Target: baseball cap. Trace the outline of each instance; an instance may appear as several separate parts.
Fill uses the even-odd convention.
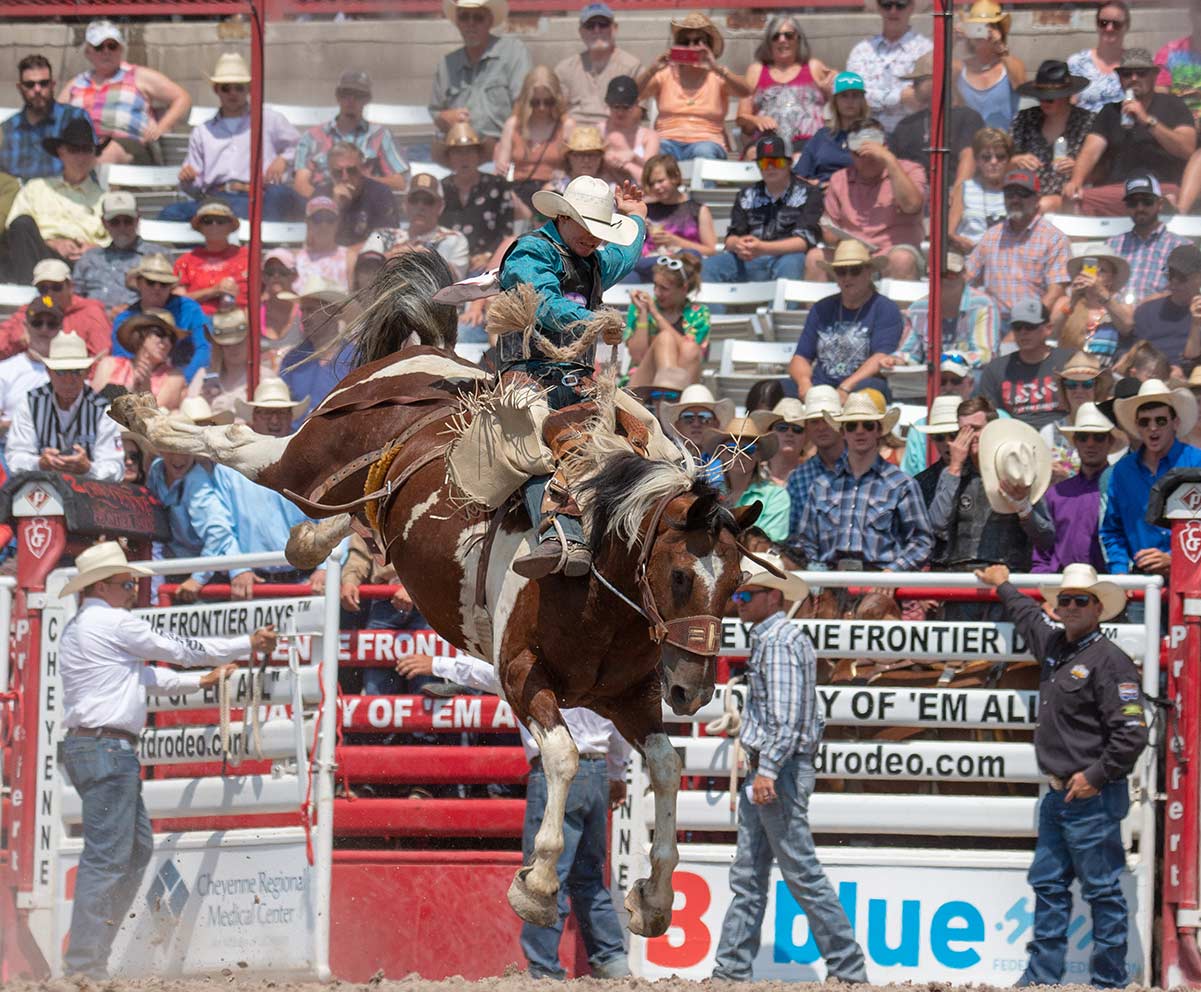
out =
[[[53,301],[49,296],[37,296],[26,306],[26,320],[36,315],[47,314],[51,315],[61,324],[64,318],[63,312]]]
[[[306,218],[322,212],[332,213],[336,215],[340,212],[337,204],[332,198],[325,196],[316,196],[309,200],[306,206],[305,214]]]
[[[412,178],[407,195],[412,196],[415,192],[427,193],[440,201],[443,200],[443,194],[439,180],[429,173],[419,173]]]
[[[43,259],[34,267],[31,281],[34,286],[44,282],[63,282],[71,279],[71,270],[65,262],[56,258],[51,259]]]
[[[386,257],[386,245],[384,237],[382,233],[378,231],[373,231],[364,242],[360,251],[357,257],[361,259],[365,256],[377,256],[382,258]]]
[[[290,271],[294,272],[297,270],[294,256],[291,251],[285,248],[276,247],[265,252],[263,259],[264,268],[267,263],[273,260],[284,266]]]
[[[110,220],[116,217],[123,216],[136,217],[138,213],[136,200],[132,193],[121,191],[114,191],[105,194],[102,200],[102,215],[104,220]]]
[[[369,74],[365,70],[349,69],[341,73],[336,87],[336,91],[342,90],[361,93],[371,97],[372,91],[372,82]]]
[[[1124,190],[1124,199],[1136,195],[1149,194],[1158,198],[1162,196],[1161,186],[1157,178],[1152,175],[1136,175],[1127,180]]]
[[[603,18],[610,21],[615,21],[615,16],[613,10],[608,4],[601,2],[593,2],[587,4],[581,9],[579,17],[579,23],[583,24],[595,18]]]
[[[945,351],[940,357],[940,372],[954,374],[962,379],[971,373],[971,361],[960,351]]]
[[[85,42],[92,47],[99,47],[105,40],[112,40],[123,46],[125,45],[125,40],[119,27],[109,19],[100,19],[89,22],[85,32]]]
[[[636,81],[628,75],[615,76],[609,83],[605,95],[605,101],[606,105],[631,106],[638,103],[639,90]]]
[[[787,142],[779,135],[775,133],[767,133],[756,142],[755,150],[756,158],[769,158],[788,157],[789,153]]]
[[[1042,188],[1037,173],[1031,170],[1023,169],[1012,169],[1006,175],[1004,181],[1004,187],[1018,187],[1037,194]]]
[[[1038,298],[1025,298],[1016,302],[1010,313],[1010,325],[1023,324],[1037,326],[1043,325],[1048,319],[1043,303]]]
[[[865,84],[863,79],[859,74],[852,72],[841,72],[835,78],[833,91],[835,96],[841,92],[852,91],[856,91],[865,92]]]
[[[1176,247],[1169,255],[1167,262],[1169,268],[1188,275],[1196,274],[1201,271],[1201,249],[1192,243]]]

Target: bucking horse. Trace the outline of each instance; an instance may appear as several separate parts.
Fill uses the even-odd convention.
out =
[[[741,580],[740,533],[756,519],[759,506],[727,510],[682,450],[663,458],[637,452],[612,430],[596,430],[580,455],[586,466],[575,489],[594,554],[593,571],[580,578],[523,579],[509,565],[537,540],[534,526],[517,498],[486,509],[464,500],[448,476],[448,442],[487,407],[479,397],[500,387],[491,373],[454,355],[456,311],[432,298],[452,277],[438,255],[421,249],[392,258],[378,278],[363,312],[344,333],[357,365],[288,438],[260,436],[245,425],[200,426],[158,411],[149,394],[127,395],[113,403],[112,416],[157,448],[212,458],[292,500],[317,522],[299,525],[285,550],[295,567],[314,568],[354,526],[369,531],[424,617],[448,643],[496,665],[505,697],[539,745],[548,791],[546,810],[535,839],[532,863],[517,871],[507,898],[521,919],[545,926],[557,920],[557,862],[564,848],[563,823],[567,793],[578,766],[578,753],[559,708],[585,706],[610,719],[643,756],[654,793],[655,825],[650,876],[634,883],[625,900],[632,933],[659,936],[669,927],[673,897],[671,879],[677,860],[675,808],[682,766],[663,729],[662,701],[677,714],[693,714],[712,697],[723,609]]]

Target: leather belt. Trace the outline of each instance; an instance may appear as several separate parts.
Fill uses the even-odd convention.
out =
[[[229,193],[244,193],[249,192],[250,187],[249,183],[240,181],[228,181],[209,188],[205,194],[211,194],[220,192]]]
[[[139,743],[139,736],[121,729],[108,727],[86,728],[77,727],[68,729],[67,736],[82,737],[97,739],[106,738],[124,740],[136,747]]]
[[[1071,775],[1066,780],[1054,775],[1048,775],[1048,781],[1051,787],[1056,791],[1065,791],[1069,786]]]

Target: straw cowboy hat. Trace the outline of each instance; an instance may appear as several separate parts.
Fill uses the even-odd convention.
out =
[[[230,424],[234,419],[233,411],[228,410],[216,413],[211,408],[210,404],[201,396],[190,396],[183,399],[177,412],[193,424],[199,426],[214,426]]]
[[[75,371],[89,369],[95,362],[98,357],[89,355],[83,338],[73,332],[63,331],[58,333],[51,339],[47,355],[38,356],[47,368],[54,371]]]
[[[809,596],[810,592],[808,584],[798,576],[789,571],[778,556],[763,551],[756,555],[785,574],[783,578],[776,575],[757,562],[749,558],[744,558],[741,564],[743,579],[739,589],[754,587],[780,590],[789,602],[800,602]]]
[[[834,252],[833,260],[829,263],[823,260],[818,263],[824,271],[831,274],[838,268],[860,265],[867,265],[871,267],[877,272],[881,272],[888,264],[887,258],[882,255],[873,256],[868,246],[857,240],[848,238],[840,242]]]
[[[476,131],[466,122],[458,122],[450,127],[445,136],[443,142],[446,148],[482,148],[482,141]]]
[[[143,567],[132,565],[127,561],[124,551],[117,541],[106,541],[97,544],[80,553],[76,559],[77,575],[68,581],[59,594],[60,598],[64,598],[94,583],[118,574],[131,574],[137,576],[149,576],[154,574]]]
[[[582,125],[575,128],[565,142],[565,153],[577,152],[584,153],[605,152],[605,142],[600,130],[596,127],[588,125]]]
[[[776,415],[778,422],[793,424],[803,424],[806,419],[806,408],[803,402],[795,398],[785,396],[773,408],[771,412]]]
[[[1113,384],[1113,373],[1104,368],[1099,357],[1088,352],[1078,351],[1069,358],[1064,367],[1054,374],[1061,380],[1081,382],[1095,379],[1094,395],[1103,398],[1108,396]]]
[[[1099,580],[1097,573],[1091,565],[1083,563],[1068,564],[1063,570],[1061,584],[1053,586],[1044,586],[1040,588],[1040,593],[1046,601],[1054,603],[1060,593],[1084,592],[1095,596],[1102,605],[1101,620],[1108,621],[1120,614],[1126,606],[1126,594],[1112,582]]]
[[[1060,432],[1069,435],[1080,433],[1109,434],[1115,430],[1115,425],[1100,409],[1095,403],[1088,402],[1080,404],[1070,425],[1063,425],[1059,427]]]
[[[548,190],[539,190],[532,195],[533,208],[551,219],[561,216],[567,216],[582,226],[593,236],[603,241],[625,247],[631,245],[637,237],[639,228],[634,218],[618,214],[615,209],[614,197],[606,181],[593,177],[579,176],[571,181],[563,194]]]
[[[164,254],[150,254],[142,257],[141,261],[131,269],[130,275],[139,276],[149,281],[175,285],[179,283],[179,278],[175,273],[169,260]]]
[[[681,412],[690,407],[704,407],[714,413],[719,426],[724,426],[731,418],[735,411],[734,400],[727,398],[717,400],[707,386],[700,384],[690,384],[682,392],[677,403],[663,403],[660,408],[660,420],[666,427],[674,424]]]
[[[1144,404],[1165,404],[1173,409],[1179,421],[1176,431],[1177,437],[1183,437],[1191,432],[1197,422],[1198,412],[1197,400],[1187,387],[1170,388],[1160,379],[1149,379],[1142,383],[1136,395],[1117,400],[1114,405],[1114,413],[1121,428],[1133,438],[1138,438],[1137,411]]]
[[[249,84],[251,80],[251,74],[250,70],[241,54],[227,51],[219,56],[213,74],[209,77],[209,81],[214,84]]]
[[[1130,275],[1130,266],[1127,260],[1116,253],[1104,242],[1077,244],[1072,246],[1073,256],[1067,264],[1068,275],[1073,279],[1080,273],[1086,259],[1093,259],[1098,262],[1105,261],[1113,265],[1116,273],[1112,291],[1116,292],[1126,284]]]
[[[757,446],[753,456],[756,461],[765,461],[774,456],[778,448],[778,441],[770,428],[781,418],[771,412],[759,410],[742,417],[733,417],[720,428],[709,428],[704,432],[703,441],[704,448],[710,452],[721,444],[733,444],[741,449],[753,443]]]
[[[707,35],[711,41],[709,46],[715,59],[720,57],[724,50],[724,39],[721,33],[714,23],[704,14],[694,11],[680,18],[672,19],[670,23],[673,38],[681,31],[698,31]]]
[[[327,304],[339,304],[347,301],[349,297],[343,286],[327,279],[318,273],[314,272],[309,274],[296,292],[297,299],[316,299]]]
[[[224,311],[219,311],[212,316],[211,326],[207,331],[208,335],[213,342],[220,345],[231,345],[239,343],[247,338],[248,330],[248,318],[245,310],[240,307]]]
[[[977,0],[971,6],[964,19],[964,24],[985,24],[997,27],[1003,37],[1008,37],[1011,21],[1010,14],[1003,11],[1000,5],[992,0]]]
[[[651,385],[631,387],[630,391],[644,403],[652,401],[653,393],[657,391],[667,390],[680,394],[691,383],[691,375],[684,369],[671,366],[657,369]]]
[[[1002,482],[1030,486],[1029,503],[1036,503],[1046,492],[1051,482],[1052,466],[1051,451],[1035,429],[1022,421],[1014,419],[998,419],[987,424],[979,436],[979,468],[987,499],[993,511],[1002,514],[1016,513],[1019,507],[1002,492],[1000,486]]]
[[[805,393],[803,419],[807,421],[822,418],[823,414],[838,415],[842,410],[842,404],[841,399],[836,388],[828,385],[814,385]]]
[[[492,13],[494,27],[502,24],[507,17],[508,7],[506,0],[443,0],[443,14],[449,20],[454,21],[458,10],[469,10],[486,9]]]
[[[292,408],[292,419],[300,418],[307,409],[310,401],[308,396],[298,400],[292,399],[288,386],[281,378],[265,378],[257,385],[252,401],[236,400],[238,413],[243,419],[250,420],[255,408],[270,409]]]
[[[828,425],[837,430],[847,422],[874,421],[881,423],[880,432],[881,437],[890,433],[900,419],[901,411],[896,408],[883,412],[872,398],[861,391],[850,395],[839,414],[822,413],[822,417]]]
[[[154,327],[168,331],[177,341],[189,336],[189,332],[178,327],[169,311],[157,308],[149,308],[133,315],[123,322],[115,332],[118,343],[132,354],[137,351],[136,333]]]
[[[962,401],[960,396],[937,396],[931,405],[926,423],[913,425],[918,432],[928,435],[946,435],[957,434],[959,430],[958,417],[958,408]]]

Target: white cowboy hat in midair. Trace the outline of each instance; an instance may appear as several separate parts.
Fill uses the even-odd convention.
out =
[[[1040,592],[1044,599],[1053,604],[1060,593],[1084,592],[1095,596],[1102,605],[1101,621],[1106,621],[1112,619],[1122,612],[1126,605],[1126,595],[1120,588],[1111,582],[1099,580],[1097,572],[1091,565],[1084,563],[1074,563],[1066,566],[1062,573],[1062,580],[1059,585],[1041,587]]]
[[[1160,379],[1148,379],[1141,384],[1137,395],[1117,400],[1114,404],[1114,412],[1119,424],[1125,432],[1133,438],[1138,438],[1137,415],[1138,408],[1146,404],[1162,404],[1173,408],[1179,421],[1176,432],[1177,437],[1183,437],[1191,432],[1197,421],[1198,415],[1197,401],[1188,388],[1170,388]]]
[[[810,594],[809,586],[803,579],[788,570],[779,557],[769,553],[761,552],[756,555],[783,572],[785,577],[781,578],[757,562],[749,558],[743,558],[741,565],[743,573],[743,580],[739,588],[756,587],[781,590],[786,600],[795,603],[802,601]]]
[[[1002,514],[1018,513],[1018,506],[1003,493],[1000,487],[1002,481],[1030,487],[1028,501],[1032,504],[1040,500],[1050,486],[1052,471],[1052,456],[1049,448],[1034,428],[1017,419],[998,419],[987,424],[980,434],[978,456],[980,473],[987,498],[993,511]]]
[[[149,576],[154,574],[147,569],[129,563],[120,544],[115,541],[106,541],[97,544],[80,553],[76,559],[77,575],[68,581],[59,594],[60,598],[64,598],[94,583],[118,574],[128,573],[138,576]]]
[[[287,385],[281,378],[265,378],[257,385],[252,401],[237,400],[238,414],[249,421],[255,408],[272,409],[291,408],[293,420],[299,417],[308,409],[310,400],[307,396],[299,400],[294,400]]]
[[[638,225],[635,220],[616,211],[613,194],[607,182],[590,176],[579,176],[571,181],[563,194],[548,190],[539,190],[532,195],[532,206],[548,218],[566,216],[580,224],[593,236],[603,241],[625,247],[633,244],[638,234]]]

